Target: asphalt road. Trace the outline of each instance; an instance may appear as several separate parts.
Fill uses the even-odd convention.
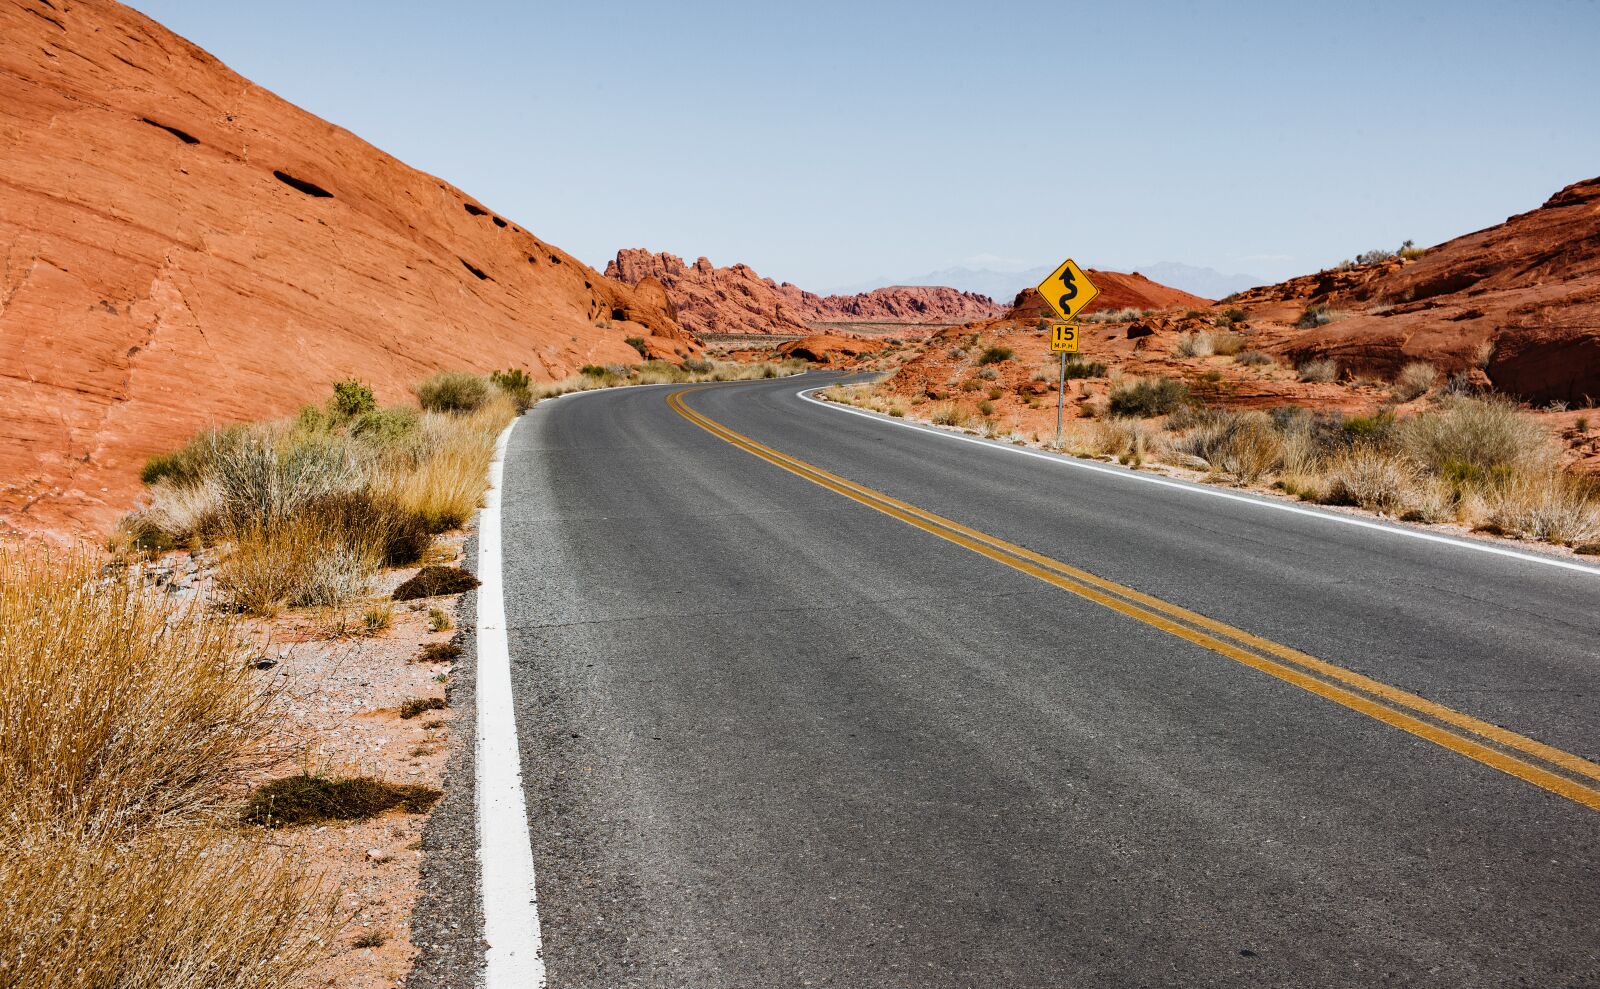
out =
[[[535,407],[512,435],[503,512],[510,645],[549,983],[553,987],[1288,985],[1584,986],[1600,984],[1600,812],[1579,802],[866,506],[728,443],[667,405],[668,387],[571,396]],[[797,396],[815,377],[717,386],[685,396],[688,408],[777,451],[976,530],[1583,758],[1600,752],[1600,578],[1059,465],[810,405]]]

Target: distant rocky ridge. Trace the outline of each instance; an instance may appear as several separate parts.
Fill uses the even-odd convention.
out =
[[[113,2],[0,0],[0,408],[0,531],[75,533],[103,530],[132,504],[144,458],[182,443],[208,425],[284,414],[327,395],[332,381],[353,376],[373,384],[383,402],[407,400],[410,385],[434,370],[525,367],[537,380],[563,376],[586,364],[638,360],[631,338],[653,355],[692,355],[699,345],[676,325],[660,285],[632,288],[611,281],[451,185],[418,171],[239,76],[211,55],[137,12]]]
[[[1418,260],[1400,259],[1325,271],[1250,290],[1233,301],[1291,324],[1306,307],[1327,307],[1330,322],[1307,329],[1287,328],[1275,335],[1275,346],[1295,359],[1332,358],[1351,372],[1389,376],[1411,361],[1428,361],[1449,374],[1479,368],[1494,388],[1538,403],[1563,402],[1576,406],[1600,403],[1600,177],[1567,185],[1538,208],[1428,249]]]
[[[806,334],[818,323],[895,323],[945,325],[991,318],[1004,312],[1006,308],[987,296],[940,286],[891,286],[853,295],[823,296],[763,277],[743,263],[719,268],[702,256],[691,266],[675,255],[639,249],[622,249],[607,266],[606,275],[627,285],[640,285],[650,279],[663,286],[681,326],[696,333],[774,334]]]

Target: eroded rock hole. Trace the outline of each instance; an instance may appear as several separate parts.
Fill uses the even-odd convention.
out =
[[[167,132],[187,145],[194,145],[200,143],[199,139],[178,128],[163,124],[146,117],[140,119],[143,123]]]
[[[611,316],[612,320],[625,321],[629,318],[626,308],[622,307],[614,307],[611,312]]]
[[[292,176],[280,170],[274,170],[273,174],[275,178],[287,185],[307,195],[317,198],[333,198],[332,193],[313,183]]]
[[[497,227],[502,228],[508,227],[507,221],[497,216],[492,217],[492,221]]]
[[[464,267],[480,280],[490,280],[488,275],[480,269],[464,259],[460,259]]]
[[[482,216],[487,215],[487,210],[470,203],[464,203],[464,208],[470,215],[477,216]]]

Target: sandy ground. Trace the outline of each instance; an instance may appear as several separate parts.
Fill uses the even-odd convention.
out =
[[[245,623],[246,634],[254,638],[257,665],[278,694],[279,721],[272,740],[276,762],[257,774],[256,783],[307,771],[335,775],[363,775],[442,789],[454,713],[446,708],[402,720],[397,707],[410,698],[443,697],[453,664],[416,661],[424,643],[448,641],[456,632],[458,595],[402,603],[388,601],[393,588],[416,572],[414,568],[382,572],[365,600],[339,609],[300,610]],[[367,989],[403,985],[416,953],[410,939],[410,918],[417,899],[423,830],[429,816],[396,810],[365,821],[281,829],[271,839],[289,848],[339,895],[346,922],[327,957],[311,972],[304,985]],[[177,553],[153,567],[174,592],[187,596],[203,593],[210,581],[205,562]],[[425,558],[428,563],[459,563],[465,534],[440,536]],[[388,606],[393,619],[389,628],[370,633],[362,620],[366,610]],[[436,608],[450,616],[450,629],[430,629],[430,610]]]

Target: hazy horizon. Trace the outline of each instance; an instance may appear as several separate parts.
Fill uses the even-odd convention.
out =
[[[1121,269],[1166,261],[1276,279],[1321,268],[1372,247],[1437,243],[1536,207],[1561,186],[1600,173],[1600,63],[1587,48],[1600,29],[1600,5],[1570,0],[1507,7],[1482,4],[1235,5],[1223,12],[1161,2],[1133,6],[824,4],[770,10],[723,4],[532,8],[496,0],[471,19],[432,4],[139,0],[135,5],[259,84],[460,188],[600,269],[619,247],[639,247],[734,264],[817,290],[961,267],[1022,271],[1072,254],[1087,266]]]

